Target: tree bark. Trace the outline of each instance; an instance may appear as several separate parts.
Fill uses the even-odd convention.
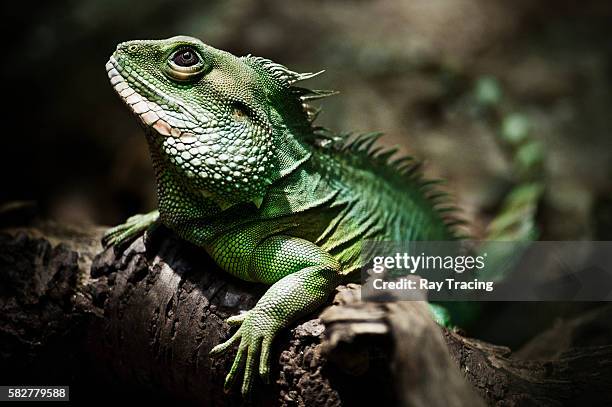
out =
[[[119,396],[141,401],[178,400],[216,407],[239,404],[238,388],[229,394],[222,392],[223,381],[235,353],[212,359],[208,355],[209,350],[231,334],[226,317],[251,308],[267,287],[242,282],[219,270],[203,250],[181,241],[166,229],[138,238],[124,250],[100,248],[101,227],[77,227],[41,222],[31,227],[6,228],[0,232],[0,367],[2,384],[70,384],[72,400],[115,400]],[[280,335],[274,343],[272,385],[258,384],[254,401],[256,405],[341,406],[372,404],[412,406],[545,405],[568,405],[580,402],[611,404],[612,349],[609,330],[600,345],[582,342],[574,349],[571,338],[538,360],[538,337],[524,351],[524,359],[511,356],[509,349],[468,338],[435,325],[422,302],[361,303],[358,285],[341,286],[332,304],[316,318],[308,317]],[[575,331],[585,332],[602,316],[610,320],[610,306],[581,319],[555,328],[558,334],[581,338]],[[550,341],[551,334],[544,333],[541,340]]]

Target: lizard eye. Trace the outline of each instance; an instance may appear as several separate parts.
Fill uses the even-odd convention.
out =
[[[184,49],[186,50],[181,50],[175,53],[172,59],[175,64],[182,67],[190,67],[195,65],[199,62],[199,58],[195,52],[189,49]]]
[[[188,81],[193,79],[204,71],[204,63],[197,51],[189,47],[184,47],[179,49],[170,55],[167,66],[166,73],[172,78],[179,81]]]

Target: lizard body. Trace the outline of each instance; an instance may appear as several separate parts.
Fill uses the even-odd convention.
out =
[[[139,232],[158,219],[181,237],[204,248],[222,269],[244,280],[265,283],[271,286],[252,310],[227,321],[240,326],[231,339],[213,349],[212,353],[221,353],[239,341],[238,353],[226,379],[226,386],[232,385],[240,365],[245,365],[242,393],[249,394],[257,370],[265,381],[269,372],[271,342],[278,331],[296,319],[322,305],[338,284],[352,278],[360,267],[360,251],[363,240],[449,240],[455,237],[448,215],[439,207],[443,196],[433,192],[432,185],[422,178],[415,162],[408,158],[389,162],[394,150],[383,151],[373,146],[379,134],[359,136],[352,142],[313,125],[312,108],[305,102],[329,93],[296,87],[295,82],[311,78],[316,74],[299,74],[269,60],[253,56],[238,57],[211,47],[192,37],[174,37],[166,40],[126,42],[119,45],[107,65],[107,72],[114,88],[143,124],[149,145],[157,181],[159,209],[149,214],[133,217],[107,234],[105,243],[118,243]]]

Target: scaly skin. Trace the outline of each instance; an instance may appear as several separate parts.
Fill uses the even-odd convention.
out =
[[[106,66],[113,87],[144,125],[156,174],[159,203],[159,220],[183,238],[204,248],[224,270],[244,280],[269,284],[269,288],[253,309],[227,321],[240,327],[230,339],[214,348],[212,354],[222,353],[239,341],[238,353],[226,380],[226,386],[231,386],[241,365],[245,365],[242,393],[247,396],[251,391],[256,371],[266,381],[270,367],[270,348],[275,335],[294,320],[322,305],[337,285],[351,278],[359,268],[361,243],[366,239],[385,240],[446,240],[454,237],[442,211],[438,211],[428,183],[421,179],[416,166],[407,158],[388,163],[391,152],[381,152],[370,148],[379,135],[364,135],[351,143],[312,125],[312,109],[304,102],[330,93],[294,87],[295,82],[310,78],[314,74],[298,74],[269,60],[250,56],[238,57],[211,47],[189,36],[156,41],[132,41],[120,44]],[[105,239],[106,244],[123,242],[158,219],[157,213],[150,213],[111,230]]]

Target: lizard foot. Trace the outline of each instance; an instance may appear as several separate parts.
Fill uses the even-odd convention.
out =
[[[241,389],[242,396],[246,399],[250,397],[253,388],[254,376],[259,360],[259,375],[265,383],[269,382],[271,344],[277,332],[274,322],[258,311],[257,307],[250,311],[231,317],[226,320],[230,325],[241,325],[230,339],[214,347],[210,352],[211,357],[226,352],[235,342],[240,341],[238,351],[228,374],[225,379],[224,390],[229,391],[236,379],[239,370],[245,365],[243,381]]]
[[[159,216],[159,212],[156,210],[145,214],[138,214],[128,218],[126,222],[109,229],[102,238],[102,243],[105,248],[112,245],[120,246],[128,242],[143,232],[155,222],[156,222]]]
[[[437,304],[429,303],[429,307],[432,317],[436,323],[444,327],[449,328],[451,327],[451,319],[449,311],[441,305]]]

